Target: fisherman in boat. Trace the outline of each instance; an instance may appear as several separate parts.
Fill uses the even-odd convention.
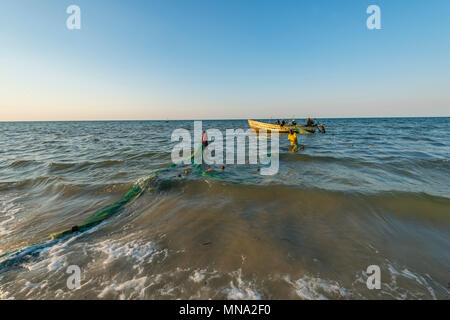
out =
[[[296,125],[296,121],[294,118],[292,121],[292,125],[295,126]]]
[[[315,123],[313,122],[315,121],[310,118],[307,118],[306,121],[306,126],[310,127],[308,126],[314,126]]]
[[[285,119],[284,118],[281,122],[281,126],[283,127],[286,123]]]
[[[280,125],[280,121],[277,119],[276,121],[276,125]]]

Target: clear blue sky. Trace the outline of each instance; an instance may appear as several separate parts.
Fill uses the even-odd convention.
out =
[[[290,117],[429,116],[450,116],[450,0],[419,1],[309,0],[158,0],[154,1],[58,0],[27,1],[23,0],[1,0],[0,8],[0,120],[181,119]],[[372,3],[381,7],[382,30],[367,30],[366,25],[366,9]],[[81,9],[81,30],[66,29],[66,7],[76,3]]]

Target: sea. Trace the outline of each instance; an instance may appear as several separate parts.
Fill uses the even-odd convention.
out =
[[[171,153],[177,143],[170,138],[176,129],[193,130],[195,121],[0,122],[0,299],[450,299],[450,118],[441,118],[394,118],[316,119],[325,126],[326,132],[298,136],[298,142],[306,148],[292,153],[286,135],[279,135],[279,151],[273,151],[279,159],[278,173],[271,175],[261,175],[261,163],[225,164],[223,170],[220,165],[173,164]],[[203,129],[248,129],[247,120],[206,120],[202,122]],[[109,214],[85,228],[76,228],[105,208]],[[73,231],[51,241],[49,234],[69,229]],[[140,188],[137,196],[122,198],[136,186]]]

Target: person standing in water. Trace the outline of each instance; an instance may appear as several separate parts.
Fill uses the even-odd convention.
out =
[[[207,147],[208,145],[208,137],[206,131],[203,131],[203,134],[201,139],[202,145],[202,147],[203,149]]]
[[[296,146],[298,143],[296,132],[292,129],[289,131],[288,140],[290,141],[291,145],[292,146]]]
[[[297,135],[295,131],[291,129],[289,132],[288,139],[289,140],[291,145],[290,144],[289,150],[293,152],[297,151],[298,149],[298,144]]]
[[[289,132],[288,138],[291,144],[289,148],[289,149],[291,152],[295,152],[301,149],[304,149],[304,146],[298,144],[297,135],[295,130],[291,129]]]
[[[322,133],[326,133],[325,128],[323,124],[320,124],[320,128]]]

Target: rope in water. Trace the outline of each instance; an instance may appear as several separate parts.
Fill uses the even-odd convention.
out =
[[[60,238],[75,232],[82,232],[87,230],[115,214],[121,209],[129,205],[137,199],[144,191],[148,189],[150,182],[160,173],[176,166],[175,164],[169,164],[166,168],[155,171],[147,178],[136,183],[128,193],[118,201],[111,205],[102,209],[94,214],[92,217],[86,220],[81,224],[57,233],[50,234],[50,239],[52,240]],[[200,174],[204,176],[211,176],[217,178],[221,178],[219,175],[210,173],[203,170],[200,164],[195,164],[195,167]],[[194,154],[191,155],[191,164],[194,164]]]
[[[86,220],[81,224],[62,231],[50,234],[49,239],[41,243],[37,243],[2,254],[0,258],[4,258],[9,256],[18,255],[25,253],[34,248],[38,249],[46,244],[49,245],[57,240],[76,232],[83,232],[88,230],[115,214],[123,208],[134,202],[146,189],[150,183],[158,174],[154,172],[151,176],[143,180],[138,181],[120,200],[96,212],[93,216]]]
[[[155,171],[148,177],[144,179],[140,179],[120,200],[94,213],[95,214],[82,223],[62,231],[50,234],[48,239],[43,242],[34,244],[8,252],[0,255],[0,259],[16,255],[25,254],[30,251],[41,248],[42,246],[49,245],[58,240],[77,232],[84,232],[92,228],[115,214],[125,207],[130,205],[144,193],[147,189],[148,191],[151,181],[157,178],[158,174],[168,170],[176,166],[176,164],[172,163],[165,168]],[[190,155],[191,163],[202,176],[210,176],[216,178],[221,178],[219,175],[204,171],[202,168],[201,164],[194,164],[194,157],[195,153]],[[203,146],[201,146],[202,150],[203,153]]]

